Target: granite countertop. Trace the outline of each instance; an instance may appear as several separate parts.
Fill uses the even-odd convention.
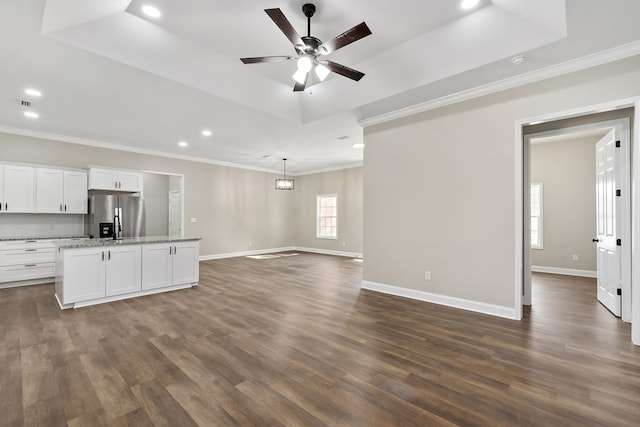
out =
[[[112,238],[92,239],[69,241],[64,241],[56,242],[57,247],[62,249],[83,248],[93,247],[112,246],[143,244],[164,243],[201,240],[201,238],[188,238],[164,236],[149,236],[145,237],[138,237],[126,238],[115,240]]]
[[[46,236],[40,235],[38,236],[6,236],[4,237],[0,236],[0,241],[9,241],[32,240],[46,240],[67,239],[87,239],[91,236],[87,235],[67,235],[59,236],[61,235],[53,236]]]

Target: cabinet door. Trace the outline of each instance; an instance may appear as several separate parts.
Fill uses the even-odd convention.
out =
[[[63,188],[64,174],[62,170],[40,168],[36,168],[36,211],[39,213],[59,213],[63,212]]]
[[[87,214],[88,208],[87,173],[82,171],[64,171],[64,213],[81,214]]]
[[[4,212],[31,213],[35,212],[35,189],[34,168],[25,166],[4,165]]]
[[[63,304],[89,300],[105,297],[105,251],[101,248],[93,248],[89,249],[76,249],[64,251],[63,276],[65,293]]]
[[[106,296],[110,296],[136,292],[141,290],[141,247],[138,245],[126,245],[122,246],[105,248],[106,252]]]
[[[197,283],[199,279],[199,242],[189,241],[191,242],[179,242],[172,244],[174,249],[173,260],[173,284],[176,285],[192,283]]]
[[[91,168],[89,172],[89,189],[100,189],[109,190],[116,189],[117,171],[113,170],[103,169]]]
[[[172,245],[164,244],[150,244],[142,246],[142,289],[145,290],[172,286],[172,257],[170,253],[172,250]]]
[[[142,191],[142,174],[140,173],[124,171],[119,171],[117,180],[118,182],[118,189],[123,191],[127,191],[136,192]]]

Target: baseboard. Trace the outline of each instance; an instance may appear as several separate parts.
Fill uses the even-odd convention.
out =
[[[519,320],[515,309],[513,308],[458,298],[416,290],[373,282],[367,281],[362,281],[361,288],[369,290],[393,295],[441,305],[495,316],[515,320]]]
[[[362,258],[362,254],[350,252],[329,250],[314,248],[293,246],[289,247],[272,248],[249,251],[233,252],[220,254],[202,255],[198,258],[201,261],[238,257],[254,255],[258,255],[290,251],[297,251],[314,253],[355,258]]]
[[[597,278],[597,271],[585,270],[573,269],[559,268],[555,267],[537,266],[531,265],[531,271],[534,272],[547,273],[563,275],[576,276],[582,277]]]
[[[288,251],[297,250],[296,247],[291,246],[291,247],[272,248],[249,251],[245,251],[226,253],[221,254],[201,255],[199,256],[199,260],[202,261],[220,259],[246,256],[253,255],[258,255],[279,252],[283,252]]]
[[[300,251],[321,254],[339,256],[354,258],[362,258],[362,253],[349,252],[343,251],[339,251],[323,249],[316,248],[302,247],[295,247],[295,250]]]

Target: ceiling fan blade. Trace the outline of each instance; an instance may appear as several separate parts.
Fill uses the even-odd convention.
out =
[[[295,46],[304,46],[304,43],[299,35],[291,24],[279,8],[275,8],[271,9],[265,9],[265,11],[273,21],[284,34],[291,42]]]
[[[301,83],[296,82],[293,89],[294,92],[303,91],[304,91],[308,82],[310,73],[307,73],[304,83],[301,84]]]
[[[371,31],[368,27],[365,22],[363,22],[326,42],[321,45],[318,49],[321,55],[326,55],[345,46],[361,39],[373,33]]]
[[[331,70],[331,71],[351,79],[356,81],[360,81],[359,80],[366,75],[361,72],[356,70],[334,62],[332,61],[326,61],[325,66]]]
[[[257,57],[241,58],[241,61],[246,64],[264,63],[286,61],[294,58],[291,56],[266,56],[264,57]]]

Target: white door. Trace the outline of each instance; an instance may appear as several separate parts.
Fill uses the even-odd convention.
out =
[[[141,291],[141,281],[142,277],[141,270],[141,247],[138,245],[124,245],[117,247],[108,247],[105,249],[106,255],[106,296],[111,296]]]
[[[9,212],[26,213],[33,213],[35,210],[35,175],[33,167],[10,165],[4,165],[4,195],[5,211]]]
[[[54,169],[36,168],[36,209],[38,213],[63,213],[63,171]]]
[[[168,235],[171,237],[182,237],[182,199],[180,191],[169,191],[169,226]]]
[[[172,247],[168,244],[163,243],[161,244],[152,244],[142,245],[142,290],[166,287],[173,285],[172,278]]]
[[[616,139],[615,130],[611,129],[596,145],[596,202],[597,236],[594,240],[597,244],[597,299],[616,316],[621,316],[621,297],[619,293],[621,286],[621,258],[618,250],[617,241],[618,237],[616,228],[618,215],[616,191],[616,160],[618,156],[616,150]]]
[[[82,171],[64,171],[64,213],[70,213],[87,214],[88,208],[87,173]]]

